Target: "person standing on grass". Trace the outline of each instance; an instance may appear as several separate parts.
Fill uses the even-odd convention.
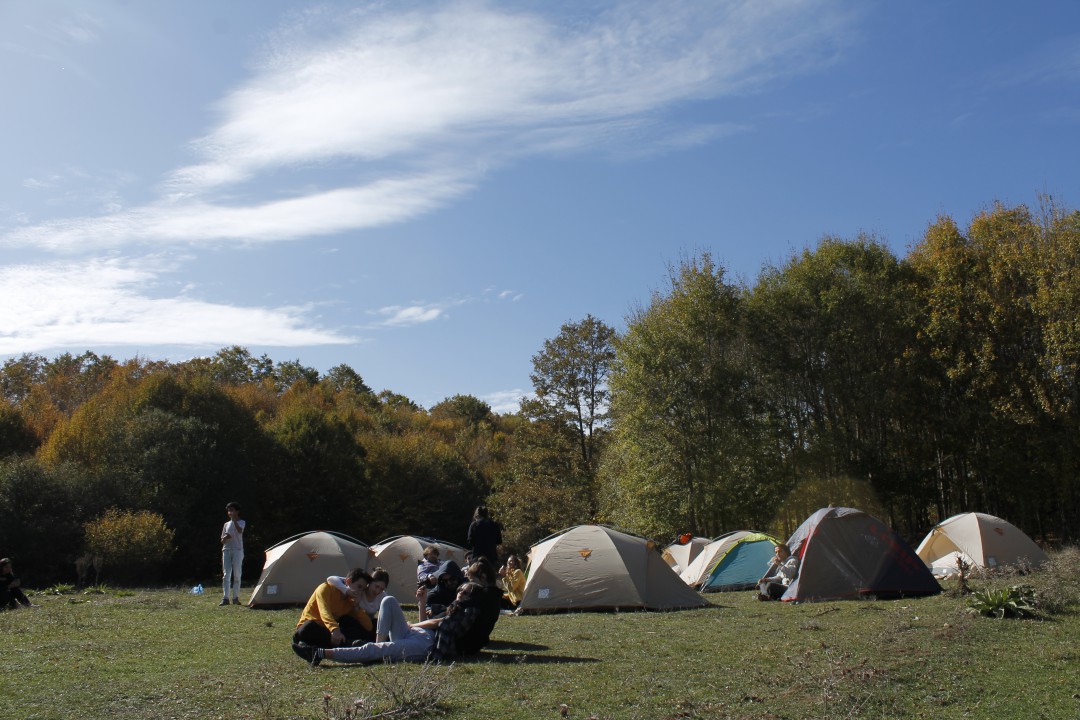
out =
[[[471,561],[475,561],[483,557],[487,558],[494,568],[499,566],[498,546],[502,544],[502,526],[491,518],[487,506],[481,505],[475,509],[472,521],[468,529],[467,542],[471,550]]]
[[[221,534],[223,579],[223,597],[218,606],[227,606],[230,602],[230,591],[232,604],[240,605],[239,595],[241,586],[242,564],[244,555],[243,544],[243,537],[246,521],[240,518],[240,504],[234,501],[226,504],[226,510],[229,520],[225,523]]]

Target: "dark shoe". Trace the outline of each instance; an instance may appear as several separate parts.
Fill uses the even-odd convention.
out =
[[[317,651],[320,649],[303,642],[294,642],[292,645],[293,650],[299,657],[307,662],[313,667],[318,666],[321,662],[322,658]]]
[[[239,599],[240,598],[233,598],[231,602],[232,602],[233,605],[240,605],[241,603]]]
[[[226,597],[222,599],[222,601],[218,604],[219,608],[221,606],[226,606],[230,604],[228,598]]]

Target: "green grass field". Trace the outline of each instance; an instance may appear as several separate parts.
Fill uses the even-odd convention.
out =
[[[0,718],[180,718],[331,719],[377,717],[515,718],[641,718],[1080,718],[1080,616],[1076,615],[1080,553],[1073,551],[1054,571],[1027,576],[1048,602],[1040,620],[993,619],[967,614],[967,600],[950,594],[915,600],[832,602],[797,605],[755,602],[749,592],[706,595],[710,608],[668,613],[582,613],[500,618],[489,649],[478,658],[448,666],[309,666],[293,655],[288,643],[299,609],[267,610],[217,606],[217,594],[194,596],[179,589],[31,596],[40,608],[0,613]],[[410,703],[425,692],[439,700],[436,711],[409,715]]]

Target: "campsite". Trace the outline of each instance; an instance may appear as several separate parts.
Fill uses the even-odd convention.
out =
[[[927,598],[794,604],[755,602],[750,592],[710,593],[706,608],[669,612],[581,612],[503,617],[497,625],[492,644],[481,656],[446,667],[307,665],[293,656],[287,641],[298,609],[215,608],[214,597],[173,589],[33,596],[40,609],[0,614],[5,640],[0,646],[0,690],[5,716],[23,718],[226,718],[343,720],[358,698],[370,709],[393,691],[407,697],[409,684],[431,680],[443,690],[438,713],[419,717],[472,718],[560,718],[563,704],[568,718],[652,720],[659,718],[1074,718],[1080,710],[1080,621],[1073,608],[1030,620],[999,620],[967,614],[965,602],[948,592]],[[1028,577],[1047,598],[1077,597],[1080,553],[1052,554],[1052,567]]]

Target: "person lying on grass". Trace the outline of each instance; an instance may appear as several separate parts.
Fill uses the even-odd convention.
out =
[[[408,623],[397,599],[388,595],[381,604],[376,631],[376,641],[350,647],[318,648],[301,644],[296,649],[296,653],[316,666],[324,659],[345,663],[368,663],[386,659],[419,662],[427,660],[453,659],[478,653],[489,641],[490,632],[499,616],[499,593],[497,588],[489,588],[475,582],[467,582],[460,586],[456,598],[442,617],[427,617],[426,587],[419,587],[416,594],[419,611],[418,623]]]

